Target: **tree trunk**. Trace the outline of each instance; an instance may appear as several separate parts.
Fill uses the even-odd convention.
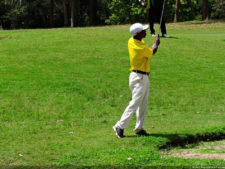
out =
[[[74,27],[74,0],[71,0],[71,16],[70,23],[71,27]]]
[[[174,22],[178,22],[179,20],[179,10],[180,4],[180,0],[176,0],[176,6],[174,18]]]
[[[89,0],[89,25],[94,25],[95,24],[96,16],[96,12],[97,0]]]
[[[75,2],[75,6],[74,9],[75,7],[74,16],[74,23],[75,27],[77,25],[79,25],[79,21],[80,11],[80,0],[76,0]]]
[[[67,27],[68,25],[68,13],[67,4],[67,0],[63,0],[64,14],[64,27]]]
[[[202,7],[202,20],[208,20],[209,18],[209,5],[208,0],[203,0]]]
[[[50,7],[50,27],[53,28],[54,26],[54,0],[50,0],[50,5],[49,3]]]
[[[2,21],[0,19],[0,30],[4,29],[3,28],[2,25]]]
[[[12,16],[11,22],[10,29],[15,29],[17,26],[17,21],[18,23],[17,16],[17,15],[15,11],[17,10],[18,6],[17,5],[17,1],[16,0],[12,0],[11,3],[11,8],[12,6],[11,13],[13,11],[12,15],[11,18]]]
[[[14,12],[13,17],[15,19],[11,20],[11,24],[10,29],[15,29],[17,24],[17,16]]]

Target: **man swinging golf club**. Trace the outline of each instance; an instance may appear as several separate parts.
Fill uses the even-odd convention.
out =
[[[129,103],[124,112],[120,120],[116,124],[113,128],[116,134],[119,138],[123,138],[124,136],[123,132],[127,127],[130,119],[134,111],[136,111],[136,125],[134,130],[137,135],[144,136],[148,135],[144,129],[144,125],[145,115],[147,109],[150,83],[149,76],[150,68],[149,63],[149,59],[151,59],[153,54],[155,54],[158,48],[160,41],[158,37],[156,39],[151,49],[148,47],[143,40],[146,36],[146,31],[149,26],[147,25],[143,26],[143,25],[139,23],[134,23],[130,28],[130,33],[134,36],[130,38],[128,42],[128,47],[130,59],[130,67],[131,65],[130,71],[131,71],[129,79],[129,86],[131,90],[132,94],[132,99]]]

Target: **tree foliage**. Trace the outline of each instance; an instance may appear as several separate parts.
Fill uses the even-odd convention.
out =
[[[140,4],[137,0],[0,0],[0,26],[6,29],[25,28],[47,28],[54,24],[54,27],[73,26],[103,25],[108,24],[125,24],[137,22],[147,22],[147,11]],[[177,0],[166,0],[166,7],[165,18],[167,22],[173,22],[176,16],[176,21],[184,21],[196,19],[202,19],[203,13],[209,18],[216,19],[225,19],[225,0],[179,0],[179,6],[176,5]],[[205,6],[203,2],[207,2]]]
[[[225,18],[225,1],[223,0],[215,0],[215,1],[212,6],[212,18],[218,19],[223,18]]]
[[[110,11],[110,15],[106,21],[107,24],[121,24],[130,23],[134,22],[138,20],[140,22],[146,20],[146,11],[140,6],[139,2],[135,1],[125,0],[112,0],[108,5],[108,7]]]
[[[195,17],[201,14],[199,13],[200,7],[197,0],[180,0],[179,15],[179,21],[184,21],[196,19]]]

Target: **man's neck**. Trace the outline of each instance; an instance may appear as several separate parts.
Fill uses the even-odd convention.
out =
[[[135,36],[133,38],[140,41],[142,40],[142,38]]]

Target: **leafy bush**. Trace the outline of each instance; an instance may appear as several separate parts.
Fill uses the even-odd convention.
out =
[[[124,24],[131,23],[139,21],[140,22],[146,21],[147,17],[147,15],[146,10],[142,7],[140,5],[138,1],[124,0],[113,0],[109,3],[108,7],[110,11],[111,15],[109,17],[105,22],[108,24]]]
[[[147,21],[147,17],[146,10],[141,6],[140,5],[138,1],[124,0],[113,0],[109,3],[108,7],[111,13],[111,14],[107,20],[106,18],[106,23],[109,24],[124,24],[131,23],[139,21],[140,22]],[[181,3],[179,11],[179,17],[180,21],[192,20],[193,19],[199,14],[199,11],[200,7],[196,0],[181,0],[180,3]],[[174,20],[175,6],[175,0],[169,0],[165,2],[167,3],[166,4],[164,16],[167,22],[171,22]]]
[[[215,0],[214,4],[212,6],[212,12],[211,17],[216,19],[220,19],[225,18],[225,1],[223,0]]]
[[[200,7],[197,2],[196,0],[180,0],[179,18],[179,21],[184,21],[191,20],[195,19],[195,18],[199,13]]]

